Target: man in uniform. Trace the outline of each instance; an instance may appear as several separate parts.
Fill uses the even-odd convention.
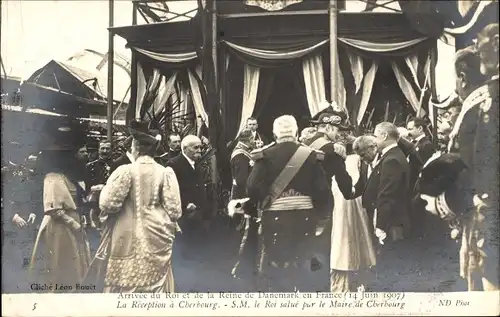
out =
[[[344,112],[336,111],[330,106],[330,110],[322,112],[317,119],[312,121],[317,127],[317,132],[315,136],[305,141],[305,144],[317,150],[319,150],[325,153],[325,157],[322,163],[328,181],[331,186],[331,179],[334,177],[344,197],[347,199],[351,198],[353,193],[352,180],[347,171],[344,157],[337,148],[335,144],[338,132],[341,130],[346,130],[349,128],[343,123],[346,121],[347,117]]]
[[[323,154],[297,142],[298,127],[295,118],[285,114],[274,121],[273,130],[276,142],[252,153],[252,158],[255,162],[247,183],[247,189],[250,200],[257,204],[261,218],[259,233],[259,280],[262,284],[260,291],[285,292],[299,291],[303,292],[324,291],[329,290],[329,263],[320,263],[314,253],[316,236],[321,234],[321,226],[330,217],[332,209],[332,194],[321,165]]]
[[[488,85],[485,84],[486,78],[480,71],[480,67],[481,61],[479,55],[473,46],[457,51],[455,58],[456,86],[456,90],[458,97],[462,104],[461,109],[450,133],[450,139],[448,145],[448,151],[454,153],[460,153],[461,157],[468,167],[472,165],[472,148],[475,131],[476,129],[479,106],[488,96]]]
[[[2,282],[2,290],[9,293],[28,292],[29,278],[27,270],[37,232],[37,226],[41,222],[35,220],[43,218],[38,213],[42,208],[41,200],[42,194],[33,172],[28,166],[24,166],[9,162],[10,166],[9,170],[2,174],[2,197],[5,201],[2,210],[5,221],[2,221],[2,231],[4,239],[2,242],[2,257],[3,261],[2,274],[5,278]],[[29,159],[25,163],[29,163]]]
[[[238,142],[231,155],[230,161],[231,165],[231,170],[233,177],[233,183],[231,195],[231,199],[240,199],[246,197],[246,182],[251,171],[253,164],[250,153],[255,149],[255,142],[251,130],[247,129],[241,131],[238,137]]]
[[[238,142],[230,157],[231,170],[233,181],[231,193],[231,201],[247,198],[247,181],[252,169],[254,162],[251,157],[251,153],[255,148],[255,144],[252,131],[248,129],[243,129],[238,136]],[[238,253],[239,258],[237,263],[241,263],[242,270],[238,269],[240,265],[236,265],[233,274],[240,275],[240,271],[244,275],[251,272],[254,273],[257,262],[258,245],[257,232],[258,225],[255,220],[257,216],[256,206],[249,202],[245,202],[242,206],[247,216],[242,219],[241,217],[235,217],[238,223],[237,230],[239,231],[244,227],[243,234]]]
[[[479,255],[479,273],[484,290],[499,290],[499,274],[498,269],[500,240],[499,219],[499,167],[498,163],[499,147],[498,79],[499,73],[498,55],[499,51],[499,24],[488,24],[477,36],[476,47],[481,60],[480,70],[482,74],[490,78],[487,82],[488,90],[484,99],[479,105],[476,128],[473,141],[473,146],[471,164],[472,198],[466,206],[471,206],[473,211],[470,216],[469,231],[463,232],[468,236],[478,236],[476,243],[468,245],[470,255],[475,253]]]
[[[170,134],[168,137],[168,150],[164,153],[156,158],[156,161],[160,164],[164,166],[167,166],[168,162],[179,155],[181,152],[181,138],[179,134],[173,133],[175,134]]]
[[[111,158],[111,143],[105,141],[99,142],[99,147],[98,151],[99,155],[98,159],[95,160],[87,164],[87,168],[90,173],[90,186],[101,184],[105,184],[113,170],[113,162]]]

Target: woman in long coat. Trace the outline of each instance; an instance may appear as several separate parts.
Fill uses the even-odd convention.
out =
[[[172,248],[176,232],[178,231],[177,221],[182,214],[179,188],[175,173],[170,167],[166,168],[156,163],[153,158],[159,142],[161,138],[156,136],[154,132],[149,130],[147,124],[133,121],[130,129],[133,137],[132,148],[132,155],[135,161],[130,164],[123,165],[116,169],[109,178],[100,195],[101,219],[109,229],[109,235],[105,235],[101,243],[100,254],[103,246],[107,245],[108,260],[104,280],[104,292],[174,292],[174,286],[172,263]]]

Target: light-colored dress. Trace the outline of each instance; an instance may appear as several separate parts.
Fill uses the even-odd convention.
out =
[[[346,200],[340,191],[334,177],[332,180],[332,190],[334,198],[334,207],[332,219],[332,231],[330,263],[332,270],[343,272],[355,272],[366,269],[376,264],[376,258],[371,237],[369,231],[369,222],[367,214],[362,206],[361,197],[351,200]],[[359,155],[348,155],[346,159],[346,168],[355,185],[360,176],[359,173],[360,159]],[[341,290],[334,287],[334,291],[348,291],[348,285],[343,285]],[[332,284],[342,284],[347,281],[340,281],[337,277],[337,281],[332,281]]]
[[[172,264],[172,249],[175,236],[178,229],[177,222],[182,213],[179,187],[175,173],[170,167],[166,168],[156,163],[152,157],[146,156],[141,156],[133,163],[121,166],[112,173],[101,193],[100,198],[101,219],[111,225],[110,235],[109,254],[104,284],[104,292],[174,292],[174,287]]]
[[[45,215],[42,221],[36,240],[30,266],[30,271],[37,283],[45,283],[54,285],[53,292],[62,291],[68,293],[69,289],[55,289],[55,284],[68,286],[74,289],[76,284],[82,282],[90,262],[90,253],[88,241],[84,230],[81,226],[76,185],[63,174],[59,173],[49,173],[44,177],[43,198],[43,203]]]

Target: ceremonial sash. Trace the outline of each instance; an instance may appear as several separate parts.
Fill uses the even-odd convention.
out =
[[[311,142],[310,147],[314,149],[319,150],[325,145],[331,142],[321,137],[317,139],[312,143]]]
[[[458,116],[450,133],[450,139],[448,145],[448,152],[452,149],[454,143],[460,129],[460,127],[465,116],[471,109],[485,100],[488,96],[488,85],[483,85],[471,93],[464,101],[460,112]]]
[[[244,155],[251,160],[250,152],[249,154],[248,151],[238,148],[239,149],[235,149],[232,154],[230,160],[231,162],[233,159],[233,158],[240,154],[242,154]]]
[[[265,210],[271,206],[274,202],[283,192],[298,172],[313,150],[306,147],[300,146],[299,147],[294,154],[289,160],[283,169],[275,180],[271,186],[270,190],[270,194],[263,200],[260,206],[260,210]]]

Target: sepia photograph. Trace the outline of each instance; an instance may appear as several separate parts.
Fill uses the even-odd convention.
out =
[[[499,43],[498,0],[39,0],[0,0],[1,28],[2,286],[2,316],[147,316],[356,315],[500,315],[499,224]]]

